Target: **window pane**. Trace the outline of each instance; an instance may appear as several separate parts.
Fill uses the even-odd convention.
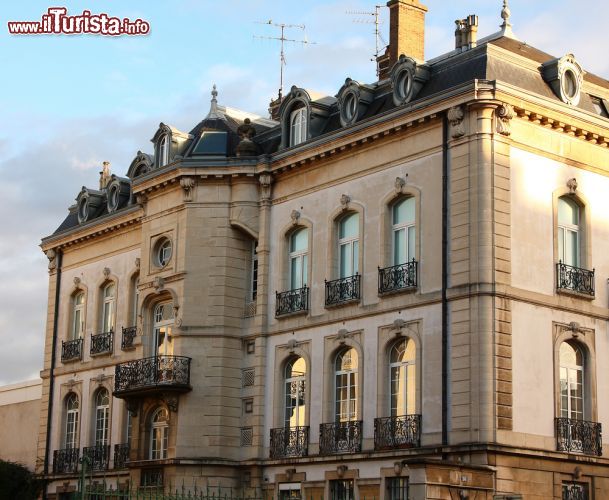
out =
[[[579,262],[578,239],[578,235],[575,231],[566,230],[566,248],[565,263],[574,266],[579,267]]]
[[[354,275],[359,272],[359,241],[354,241],[353,244],[352,268],[352,272],[351,275]]]
[[[399,229],[394,232],[394,252],[393,265],[397,265],[402,264],[406,262],[406,251],[405,253],[406,245],[406,231],[403,229]]]
[[[415,365],[412,364],[407,367],[407,399],[406,414],[412,415],[416,413],[415,408],[416,394],[415,396],[416,380],[416,374]]]
[[[414,226],[410,226],[409,228],[408,226],[408,252],[406,260],[409,261],[413,260],[415,257],[415,228]]]
[[[307,285],[308,269],[308,257],[305,253],[302,258],[303,265],[302,266],[302,283],[301,287]]]
[[[296,257],[291,259],[291,288],[296,289],[302,287],[301,263],[301,257]]]
[[[355,213],[348,216],[341,221],[339,227],[339,238],[344,238],[357,237],[359,233],[359,214]]]
[[[559,226],[558,231],[558,247],[559,261],[565,263],[565,229]]]
[[[576,203],[571,200],[564,198],[559,198],[558,215],[558,220],[559,224],[572,225],[579,225],[579,207]]]
[[[291,239],[290,252],[300,252],[308,250],[308,229],[302,229],[292,235]]]
[[[414,222],[415,220],[415,207],[414,198],[409,198],[394,205],[393,212],[393,224],[400,224]]]
[[[351,268],[350,256],[351,244],[340,245],[340,278],[348,277],[352,275]]]

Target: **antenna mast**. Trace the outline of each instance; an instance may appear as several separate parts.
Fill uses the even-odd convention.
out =
[[[374,57],[370,60],[376,62],[376,70],[377,78],[380,74],[380,70],[378,58],[382,49],[380,43],[382,42],[384,48],[387,44],[379,30],[379,26],[384,22],[380,20],[380,9],[385,6],[381,5],[375,5],[375,9],[374,12],[366,11],[347,11],[346,14],[368,16],[373,16],[375,20],[353,20],[354,23],[369,24],[375,24],[375,29],[374,33],[375,37],[375,50]]]
[[[315,44],[315,42],[308,41],[305,35],[303,40],[290,39],[285,36],[285,30],[294,28],[302,30],[304,33],[305,25],[290,24],[282,23],[275,23],[271,20],[263,22],[259,22],[256,24],[263,24],[272,26],[280,29],[282,34],[278,37],[260,36],[254,35],[254,38],[280,41],[281,45],[280,58],[280,74],[279,99],[281,99],[283,95],[283,79],[284,67],[287,63],[285,56],[285,51],[284,44],[287,42],[306,44]]]

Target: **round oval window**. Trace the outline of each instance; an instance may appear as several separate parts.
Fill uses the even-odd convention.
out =
[[[88,200],[85,196],[79,201],[78,210],[78,218],[81,223],[86,221],[88,217],[89,213],[89,205]]]
[[[355,117],[357,108],[357,100],[355,94],[349,93],[345,99],[344,110],[345,116],[347,120],[351,120]]]
[[[402,71],[404,72],[400,75],[398,88],[399,90],[400,96],[403,100],[407,100],[410,96],[412,88],[412,79],[409,71]]]
[[[110,188],[109,199],[109,206],[108,208],[112,211],[117,209],[119,204],[119,187],[118,185],[114,185]]]
[[[566,97],[570,99],[574,98],[576,96],[578,88],[576,75],[571,69],[567,69],[563,74],[562,83],[563,91]]]
[[[165,267],[171,259],[172,253],[172,244],[170,240],[166,238],[162,238],[157,244],[156,256],[157,264],[161,267]]]

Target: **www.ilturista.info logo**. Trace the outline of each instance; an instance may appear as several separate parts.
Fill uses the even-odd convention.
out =
[[[133,35],[147,35],[151,29],[149,23],[139,18],[133,21],[128,18],[122,18],[112,17],[105,13],[93,14],[88,10],[84,10],[81,15],[67,15],[66,7],[51,7],[42,17],[40,21],[11,21],[7,22],[9,33],[17,35],[74,34],[92,34],[110,36]]]

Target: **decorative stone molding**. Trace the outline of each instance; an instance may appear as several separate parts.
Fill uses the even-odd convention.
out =
[[[271,192],[272,176],[270,173],[262,173],[259,177],[259,181],[261,189],[261,196],[262,200],[270,200],[271,196]]]
[[[135,259],[135,266],[137,270],[140,270],[141,263],[141,259],[139,257]]]
[[[349,339],[351,335],[348,330],[344,329],[340,329],[337,334],[336,339],[340,344],[344,344],[348,338]]]
[[[407,173],[405,177],[405,178],[400,177],[396,177],[394,184],[394,186],[396,193],[397,194],[401,193],[406,184],[406,179],[408,175]]]
[[[109,278],[111,273],[111,269],[108,267],[104,267],[103,272],[104,277],[107,279]]]
[[[290,215],[292,222],[293,225],[297,225],[299,221],[301,216],[300,212],[296,210],[292,210],[291,214]]]
[[[581,97],[581,93],[585,72],[572,54],[568,54],[560,58],[554,59],[542,64],[542,71],[544,80],[548,83],[554,92],[565,104],[577,106]]]
[[[451,126],[451,137],[455,139],[464,136],[465,134],[464,120],[465,114],[462,106],[456,106],[449,109],[448,114],[448,119]]]
[[[343,212],[344,211],[349,209],[349,205],[351,201],[351,197],[349,195],[345,194],[343,194],[340,199],[340,203],[342,207]]]
[[[496,109],[497,125],[497,132],[502,135],[509,136],[511,135],[511,120],[514,118],[515,114],[513,106],[507,104],[503,104]]]
[[[406,325],[406,321],[400,318],[398,318],[394,320],[392,327],[396,332],[397,336],[401,334],[402,330]]]
[[[178,409],[178,397],[169,395],[167,394],[163,394],[162,399],[162,400],[170,411],[174,413],[177,413]]]
[[[46,256],[49,261],[48,267],[49,271],[52,271],[56,269],[57,265],[57,254],[55,250],[54,249],[50,249],[45,252]]]
[[[75,287],[77,287],[79,286],[81,282],[81,278],[77,276],[76,275],[73,279],[73,284],[74,282]]]
[[[567,186],[569,190],[570,194],[576,194],[577,188],[578,188],[578,184],[576,178],[572,178],[567,181]]]
[[[142,207],[146,204],[148,200],[148,196],[144,193],[138,193],[136,196],[136,203]]]
[[[153,282],[153,287],[158,291],[163,289],[165,281],[162,277],[156,276]]]
[[[295,339],[290,339],[287,343],[287,347],[290,353],[293,354],[296,348],[299,344]]]
[[[195,186],[195,180],[191,177],[184,177],[180,179],[180,185],[184,191],[184,195],[183,199],[186,203],[192,201],[192,196],[193,190]]]
[[[395,105],[398,106],[411,102],[417,95],[425,83],[429,80],[430,74],[430,68],[426,65],[417,63],[415,60],[402,54],[392,68],[390,74],[391,84],[393,92],[393,100]]]

